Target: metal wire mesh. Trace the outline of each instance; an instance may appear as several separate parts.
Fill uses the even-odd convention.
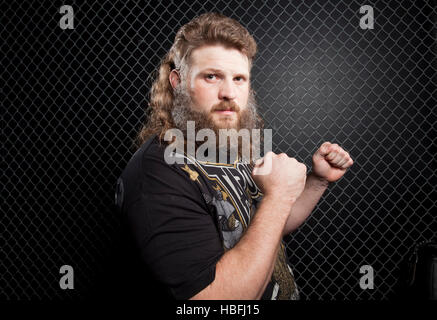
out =
[[[361,1],[185,1],[178,3],[113,1],[109,2],[88,2],[68,1],[74,10],[74,29],[62,30],[59,25],[61,2],[47,5],[17,1],[2,2],[1,55],[2,77],[2,194],[0,280],[0,299],[80,299],[94,296],[99,293],[98,277],[107,270],[111,255],[119,240],[120,224],[112,206],[115,182],[134,150],[131,143],[144,118],[150,84],[149,76],[170,47],[177,29],[201,12],[216,11],[237,19],[253,34],[258,43],[259,50],[253,69],[253,85],[266,126],[273,129],[273,147],[276,152],[285,152],[310,166],[312,155],[324,140],[337,143],[350,153],[355,163],[341,180],[331,185],[309,219],[295,232],[286,238],[287,250],[303,299],[389,299],[399,275],[399,263],[416,241],[436,239],[436,116],[436,0],[428,1],[368,1],[375,13],[375,29],[363,30],[359,27]],[[75,290],[59,289],[59,267],[65,264],[73,265],[75,272]],[[371,265],[375,272],[374,290],[362,290],[359,285],[361,265]]]

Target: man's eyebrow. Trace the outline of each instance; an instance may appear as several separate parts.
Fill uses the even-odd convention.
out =
[[[213,68],[206,68],[201,71],[201,73],[212,72],[221,74],[225,73],[222,70]],[[249,74],[247,73],[241,72],[237,72],[233,75],[236,76],[243,76],[248,78],[249,76]]]
[[[222,70],[213,68],[206,68],[201,71],[203,72],[213,72],[222,73]]]

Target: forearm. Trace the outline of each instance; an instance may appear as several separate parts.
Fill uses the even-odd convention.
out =
[[[227,251],[217,263],[216,268],[215,280],[211,284],[196,295],[192,299],[259,299],[264,291],[267,283],[270,280],[276,258],[279,245],[282,238],[281,233],[285,225],[287,218],[287,214],[282,214],[290,211],[292,204],[284,203],[275,199],[265,197],[262,201],[250,225],[238,243],[231,250]]]
[[[284,236],[290,233],[298,228],[307,218],[311,213],[330,183],[325,180],[319,178],[312,173],[310,173],[307,177],[305,186],[304,190],[296,201],[291,210],[287,221],[282,234]]]

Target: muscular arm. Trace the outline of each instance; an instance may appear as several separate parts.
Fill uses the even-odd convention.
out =
[[[298,228],[307,218],[311,213],[325,191],[329,185],[328,181],[321,179],[317,177],[311,172],[307,177],[305,186],[304,190],[296,201],[291,210],[287,221],[283,231],[283,236],[287,235]]]
[[[250,225],[238,243],[230,250],[225,253],[218,262],[216,268],[215,278],[213,282],[193,297],[190,299],[260,299],[271,277],[283,231],[287,218],[293,204],[276,199],[271,197],[265,196],[260,205]]]

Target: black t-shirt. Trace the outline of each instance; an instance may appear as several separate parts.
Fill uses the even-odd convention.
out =
[[[188,299],[206,287],[214,280],[216,264],[224,253],[235,245],[249,225],[262,198],[262,194],[251,177],[251,168],[249,164],[238,161],[233,164],[224,164],[198,161],[186,154],[176,154],[184,159],[184,164],[168,164],[164,158],[165,143],[160,144],[156,135],[141,146],[132,157],[117,183],[116,203],[126,220],[136,246],[139,251],[144,268],[149,278],[153,278],[161,289],[174,299]],[[284,246],[282,242],[271,279],[263,295],[262,299],[298,299],[299,295],[291,269],[288,265]]]

